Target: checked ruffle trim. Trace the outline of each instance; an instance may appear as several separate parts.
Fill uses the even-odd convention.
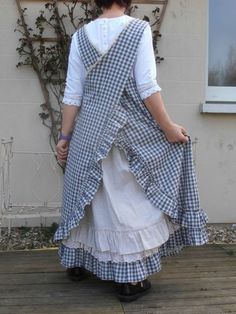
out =
[[[122,141],[121,132],[119,135],[120,142],[116,144],[124,150],[129,162],[131,172],[133,173],[139,183],[143,188],[148,198],[153,204],[159,208],[168,216],[170,223],[178,224],[182,226],[178,231],[178,246],[202,245],[208,242],[206,230],[206,224],[208,221],[208,217],[204,210],[200,208],[195,210],[182,210],[177,207],[176,201],[160,190],[156,183],[152,181],[152,176],[146,166],[144,161],[131,151],[132,148],[120,143],[126,143],[126,141]],[[120,106],[115,107],[115,114],[112,114],[107,123],[102,137],[95,155],[95,159],[91,166],[86,183],[84,186],[78,202],[71,211],[71,216],[67,218],[67,221],[61,223],[54,235],[54,241],[65,239],[70,236],[70,230],[79,225],[79,221],[84,217],[85,210],[85,206],[91,203],[93,197],[98,189],[102,175],[101,159],[108,157],[107,156],[112,145],[116,140],[119,131],[123,128],[127,121],[126,111]],[[190,140],[188,145],[192,145]]]
[[[184,247],[183,243],[187,243],[189,235],[187,229],[183,227],[183,228],[176,230],[174,234],[170,234],[169,240],[164,243],[159,249],[158,251],[148,256],[134,262],[118,262],[118,263],[110,261],[104,262],[99,260],[91,254],[90,250],[86,248],[68,248],[62,242],[60,245],[58,251],[58,255],[60,258],[61,265],[67,268],[79,267],[83,267],[90,271],[101,279],[104,280],[112,280],[116,282],[127,282],[140,281],[161,270],[161,258],[165,256],[171,256],[179,254]],[[207,236],[206,232],[201,232],[201,242],[203,243],[207,241]]]

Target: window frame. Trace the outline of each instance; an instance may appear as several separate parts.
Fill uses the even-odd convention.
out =
[[[209,24],[210,4],[210,0],[207,0],[207,12],[206,41],[206,71],[205,75],[206,79],[205,86],[205,103],[201,107],[201,112],[209,112],[230,113],[236,113],[236,87],[214,86],[208,86],[209,64]]]

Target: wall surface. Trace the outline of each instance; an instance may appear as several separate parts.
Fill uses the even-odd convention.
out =
[[[207,0],[170,0],[161,29],[162,37],[158,43],[160,56],[165,57],[165,61],[157,65],[157,77],[167,109],[173,120],[186,127],[193,140],[197,141],[196,148],[196,171],[198,179],[201,202],[209,217],[210,222],[236,222],[236,140],[235,136],[236,114],[200,114],[200,103],[205,101],[207,42]],[[19,34],[14,32],[18,15],[14,0],[0,0],[0,38],[1,42],[0,51],[0,139],[14,137],[13,147],[15,151],[36,152],[50,152],[47,127],[43,126],[38,115],[43,98],[37,78],[29,66],[17,69],[15,65],[19,60],[16,50],[18,43]],[[43,199],[56,203],[60,202],[62,183],[62,171],[55,161],[46,158],[45,164],[41,161],[41,170],[36,169],[38,161],[35,155],[22,154],[15,157],[12,174],[12,198],[15,203],[21,203],[39,204]],[[142,5],[142,15],[150,12],[150,6]]]
[[[207,29],[208,19],[207,14],[208,0],[171,0],[169,4],[163,23],[161,31],[163,36],[159,44],[159,53],[165,57],[165,61],[158,66],[158,75],[160,84],[163,90],[162,94],[169,112],[175,121],[185,126],[193,139],[197,137],[196,156],[196,170],[198,178],[201,201],[201,205],[208,213],[210,222],[236,222],[236,165],[236,114],[204,114],[200,113],[200,103],[205,102],[206,84],[207,36]]]

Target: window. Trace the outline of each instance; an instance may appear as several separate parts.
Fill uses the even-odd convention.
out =
[[[207,100],[210,101],[220,101],[224,102],[231,101],[236,101],[236,20],[235,16],[236,8],[236,0],[209,0],[209,29],[208,36],[209,40],[208,55],[208,77]]]

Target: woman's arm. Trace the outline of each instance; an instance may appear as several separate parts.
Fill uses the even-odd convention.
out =
[[[174,123],[169,116],[165,108],[160,92],[161,88],[158,84],[156,79],[157,73],[155,56],[153,44],[152,31],[149,24],[144,31],[139,48],[135,65],[134,72],[137,88],[141,97],[150,113],[160,126],[164,132],[169,142],[187,142],[188,138],[183,134],[187,134],[186,130],[181,126]]]
[[[73,131],[75,124],[75,119],[80,110],[81,106],[83,92],[83,88],[84,84],[86,71],[80,56],[78,48],[77,33],[75,32],[72,37],[70,48],[69,56],[67,73],[66,82],[66,87],[64,92],[64,96],[62,102],[62,115],[61,132],[65,135],[71,135]],[[64,162],[66,161],[69,147],[69,141],[62,139],[58,141],[56,148],[58,161]]]
[[[69,135],[73,132],[75,121],[75,119],[80,110],[80,107],[76,105],[69,105],[63,104],[62,117],[62,123],[61,132],[65,135]]]
[[[153,117],[160,126],[169,142],[188,142],[187,132],[185,128],[179,125],[174,123],[169,116],[165,108],[160,92],[158,92],[153,94],[145,99],[144,98],[144,102],[147,108]]]
[[[63,104],[62,117],[62,123],[61,132],[65,135],[71,135],[73,131],[75,122],[75,119],[77,115],[80,110],[80,107],[76,105],[69,105]],[[67,158],[69,147],[69,141],[67,140],[62,139],[60,140],[59,140],[56,146],[57,156],[58,161],[61,162],[65,162]]]
[[[72,37],[69,54],[68,65],[66,80],[66,85],[62,102],[63,103],[62,120],[62,127],[61,127],[63,134],[68,135],[73,131],[74,123],[75,118],[80,108],[82,99],[84,82],[85,80],[86,71],[79,52],[78,48],[79,44],[78,43],[77,32],[75,32]]]

